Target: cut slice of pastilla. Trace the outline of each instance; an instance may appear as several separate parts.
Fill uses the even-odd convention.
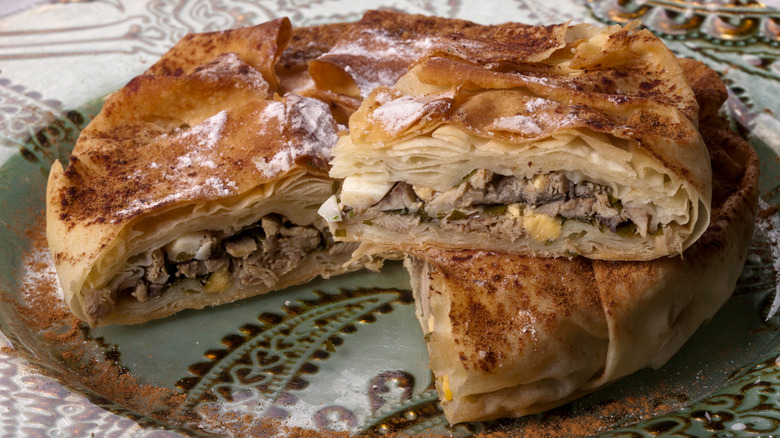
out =
[[[359,263],[346,264],[356,244],[333,242],[316,209],[332,194],[333,180],[327,175],[329,155],[339,128],[325,102],[293,94],[278,97],[273,68],[289,35],[289,22],[279,20],[234,34],[223,32],[188,37],[182,44],[210,49],[192,52],[192,59],[165,56],[158,65],[111,95],[100,112],[79,137],[66,171],[60,163],[53,164],[47,191],[47,236],[65,297],[74,314],[92,325],[140,323],[180,311],[228,302],[362,267]],[[257,53],[251,51],[266,43],[270,47]],[[247,33],[260,36],[242,40]],[[177,54],[182,45],[169,52]]]
[[[487,38],[458,32],[441,39],[392,87],[377,86],[350,119],[348,136],[341,137],[335,150],[330,175],[344,181],[339,194],[323,213],[337,238],[406,250],[435,246],[454,249],[475,248],[535,256],[575,256],[611,260],[647,260],[680,253],[702,235],[708,223],[711,198],[711,171],[707,151],[698,129],[697,102],[677,58],[652,33],[616,26],[605,28],[562,25],[514,28]]]
[[[452,423],[527,415],[553,408],[645,367],[661,367],[703,323],[711,318],[730,296],[743,267],[752,234],[757,207],[759,170],[757,156],[748,143],[731,131],[725,122],[713,114],[719,105],[702,105],[702,132],[708,147],[714,171],[712,217],[705,234],[679,257],[666,257],[648,261],[605,261],[582,258],[538,258],[479,250],[422,249],[406,260],[416,300],[416,313],[426,338],[432,368],[444,412]],[[693,83],[709,91],[715,91],[721,103],[726,92],[715,73],[696,62],[683,61]]]

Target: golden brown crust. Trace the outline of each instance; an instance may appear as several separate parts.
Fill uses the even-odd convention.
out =
[[[223,53],[236,53],[246,63],[261,73],[267,82],[275,89],[279,84],[275,72],[275,66],[292,35],[292,27],[287,17],[273,20],[259,25],[222,31],[189,34],[185,36],[150,68],[146,71],[145,75],[170,75],[177,76],[190,74],[198,67],[210,62]]]
[[[543,26],[534,26],[517,23],[505,23],[500,25],[471,27],[456,30],[441,36],[427,53],[425,57],[445,57],[466,60],[470,63],[483,66],[492,65],[497,69],[527,68],[540,67],[531,64],[548,59],[553,52],[566,47],[565,38],[568,24],[558,24]]]
[[[341,37],[352,28],[353,23],[333,23],[321,25],[297,28],[293,28],[291,38],[280,59],[276,66],[277,72],[295,72],[308,69],[308,63],[331,50]]]
[[[574,314],[580,313],[595,321],[605,325],[598,285],[589,259],[579,258],[570,260],[512,256],[496,252],[471,250],[455,251],[431,249],[420,254],[431,266],[431,278],[439,277],[450,295],[450,318],[452,326],[452,335],[457,341],[457,353],[465,369],[486,373],[496,372],[506,365],[505,353],[515,349],[536,349],[533,337],[517,335],[532,329],[553,332]]]
[[[428,277],[424,281],[413,279],[416,289],[427,283],[436,297],[447,296],[456,359],[473,380],[486,379],[491,375],[505,375],[512,356],[526,354],[516,348],[531,348],[535,354],[525,357],[519,367],[532,366],[538,361],[544,361],[548,351],[555,351],[559,342],[573,342],[571,351],[549,361],[574,359],[582,341],[565,328],[573,320],[586,321],[580,330],[598,338],[608,331],[609,347],[594,342],[591,348],[594,361],[604,360],[603,366],[584,379],[576,373],[558,377],[559,381],[580,382],[580,387],[567,389],[561,396],[558,386],[549,386],[546,397],[537,398],[539,388],[524,380],[516,380],[515,387],[479,392],[463,382],[463,391],[472,393],[443,403],[448,418],[453,422],[489,419],[507,415],[518,416],[545,410],[599,388],[610,381],[647,366],[660,366],[672,355],[703,321],[708,320],[730,295],[744,263],[757,210],[759,165],[757,156],[749,144],[729,129],[722,119],[710,116],[701,130],[710,153],[714,175],[712,213],[710,224],[703,236],[679,257],[633,262],[574,259],[543,259],[487,252],[428,249],[413,254],[428,264]],[[713,73],[700,66],[687,70],[702,108],[720,107],[714,98],[719,88],[705,78]],[[434,372],[452,372],[453,366],[434,368],[435,359],[447,350],[433,332],[429,338]],[[428,312],[418,307],[418,315]],[[601,314],[601,323],[593,312]]]
[[[427,50],[434,40],[450,33],[470,29],[485,29],[489,27],[463,20],[408,14],[385,10],[373,10],[367,12],[337,40],[331,50],[312,62],[308,68],[319,89],[355,97],[366,96],[371,88],[381,84],[391,85],[408,70],[410,64]]]
[[[281,103],[268,100],[248,89],[237,88],[232,80],[219,84],[187,77],[139,77],[114,95],[103,111],[82,134],[65,173],[62,186],[55,193],[61,219],[69,223],[118,223],[126,221],[148,208],[130,208],[141,201],[147,207],[162,207],[167,203],[203,200],[219,194],[223,197],[238,195],[259,184],[271,180],[275,175],[262,173],[255,163],[260,159],[269,159],[282,150],[295,135],[290,126],[278,127],[279,119],[262,116],[267,111],[274,111]],[[312,155],[309,159],[326,169],[325,158]],[[207,142],[212,142],[206,152],[197,148]],[[210,108],[204,103],[208,100],[216,105]],[[176,108],[165,108],[175,101]],[[164,115],[164,120],[150,120]],[[192,128],[180,129],[182,125]]]
[[[707,193],[707,183],[696,176],[706,174],[697,126],[699,105],[687,82],[684,71],[676,59],[655,36],[645,30],[633,33],[628,28],[613,32],[602,52],[610,55],[605,59],[589,55],[587,45],[579,46],[569,67],[576,70],[574,75],[552,64],[557,58],[550,56],[552,51],[565,46],[566,25],[535,28],[552,43],[520,48],[499,42],[464,37],[468,50],[432,50],[416,63],[416,77],[424,83],[464,90],[496,90],[472,97],[465,93],[457,99],[450,112],[429,122],[423,132],[431,130],[441,123],[454,123],[480,135],[499,138],[512,142],[522,141],[530,136],[537,137],[547,134],[551,128],[563,125],[582,127],[636,141],[666,167],[701,193]],[[496,106],[502,100],[493,94],[523,86],[538,96],[558,103],[542,110],[525,111],[526,102],[520,101],[512,108]],[[513,132],[496,129],[493,124],[498,118],[513,114],[523,114],[533,119],[542,132]],[[643,58],[631,57],[631,51],[648,53]],[[668,108],[674,108],[686,117],[682,118]]]
[[[343,136],[334,152],[331,175],[346,181],[339,196],[339,208],[355,214],[330,221],[332,229],[344,229],[344,240],[361,241],[403,249],[432,245],[456,249],[464,247],[540,256],[560,256],[573,253],[592,258],[619,260],[646,260],[680,253],[702,235],[709,219],[711,172],[707,149],[697,129],[699,106],[676,57],[659,39],[648,32],[617,26],[601,28],[565,24],[543,27],[507,26],[508,30],[478,29],[497,38],[468,34],[475,29],[439,36],[396,85],[375,87],[350,119],[348,136]],[[442,201],[473,172],[482,170],[523,180],[560,171],[613,188],[626,212],[643,212],[654,232],[644,227],[636,233],[611,233],[596,225],[562,221],[553,213],[543,231],[527,212],[509,219],[504,213],[488,226],[479,216],[480,207],[458,198],[458,208],[470,209],[466,218],[449,220],[447,215],[456,208]],[[449,209],[430,220],[413,221],[418,207],[411,207],[406,221],[390,219],[373,206],[379,201],[352,189],[357,180],[377,182],[376,198],[382,196],[380,188],[400,182],[434,193],[428,201]],[[543,40],[545,44],[527,44],[512,40],[516,35],[527,35],[530,41]]]
[[[298,132],[291,122],[294,114],[279,128],[280,121],[272,111],[279,111],[279,103],[269,100],[275,89],[268,81],[268,71],[272,71],[291,33],[289,19],[279,19],[257,26],[226,31],[187,35],[144,75],[136,77],[110,97],[99,114],[82,133],[56,195],[60,219],[69,222],[117,223],[134,215],[121,213],[140,199],[147,204],[161,206],[175,194],[199,186],[211,188],[175,199],[195,201],[223,191],[223,196],[237,195],[256,185],[270,180],[276,175],[264,174],[255,163],[260,159],[270,159],[289,145],[290,139],[306,133]],[[308,153],[298,158],[302,162],[310,162],[312,171],[322,173],[327,167],[325,154]],[[198,164],[208,166],[208,172],[198,168]],[[196,148],[209,147],[200,153]]]
[[[757,211],[759,169],[757,156],[749,143],[728,128],[722,119],[708,119],[710,123],[701,127],[710,155],[714,174],[712,214],[710,225],[702,237],[680,257],[664,258],[649,261],[633,262],[589,260],[581,258],[568,259],[562,258],[553,259],[528,257],[490,252],[468,250],[456,251],[432,248],[414,253],[436,267],[461,294],[478,287],[493,291],[524,286],[519,278],[529,278],[534,282],[544,283],[545,279],[550,279],[554,285],[563,276],[576,281],[576,287],[569,287],[569,291],[592,296],[592,303],[601,302],[594,294],[597,289],[610,291],[635,280],[639,282],[634,288],[641,290],[640,282],[663,277],[666,271],[685,271],[693,266],[706,267],[709,263],[702,259],[718,258],[736,240],[744,253]],[[697,98],[710,100],[719,87],[710,80],[713,72],[703,64],[697,64],[696,69],[687,70],[692,79]],[[554,312],[565,314],[577,308],[562,298]],[[721,107],[714,100],[701,108]],[[610,299],[606,305],[620,305],[616,299]],[[621,302],[632,302],[632,297],[622,297]],[[467,306],[457,311],[468,315]],[[731,269],[741,270],[741,262]],[[597,286],[594,271],[599,271]],[[720,94],[721,105],[726,94]],[[555,294],[556,287],[549,292]],[[486,341],[492,337],[483,337]]]
[[[273,69],[290,35],[289,21],[284,19],[249,28],[187,36],[145,74],[137,77],[109,97],[101,111],[82,132],[65,171],[59,163],[53,164],[47,188],[47,235],[67,300],[77,315],[96,324],[95,316],[85,315],[84,289],[102,289],[130,257],[150,249],[143,245],[163,245],[176,238],[183,223],[227,230],[248,225],[230,222],[209,223],[210,218],[234,211],[233,220],[244,221],[253,214],[268,214],[265,201],[303,180],[315,185],[296,200],[284,200],[294,211],[284,216],[304,220],[303,226],[317,221],[316,208],[330,193],[330,180],[327,175],[329,151],[337,138],[337,126],[326,103],[293,94],[278,97]],[[149,311],[148,315],[165,315],[166,311]],[[301,273],[293,279],[310,278]]]
[[[289,43],[275,67],[275,72],[279,79],[280,94],[291,92],[312,97],[312,93],[317,91],[308,69],[308,63],[332,49],[338,38],[351,27],[353,23],[335,23],[301,28],[294,28]],[[332,99],[321,99],[327,102]]]

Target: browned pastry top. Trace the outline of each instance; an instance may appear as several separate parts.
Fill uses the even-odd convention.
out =
[[[464,367],[489,372],[501,364],[496,352],[518,343],[518,334],[528,329],[530,320],[550,329],[572,313],[579,312],[592,318],[598,318],[602,311],[627,314],[626,309],[639,305],[641,297],[628,295],[641,293],[665,277],[682,271],[694,276],[722,254],[732,251],[729,246],[746,246],[757,208],[759,167],[757,156],[750,145],[730,129],[716,112],[726,97],[726,90],[716,73],[697,61],[683,59],[682,64],[699,101],[702,133],[710,154],[713,171],[712,221],[703,236],[680,257],[668,257],[650,261],[632,262],[589,260],[581,257],[549,259],[471,250],[454,251],[431,248],[414,254],[432,265],[431,275],[443,277],[452,290],[450,314],[454,339],[463,340],[456,346]],[[524,309],[521,316],[516,309]]]

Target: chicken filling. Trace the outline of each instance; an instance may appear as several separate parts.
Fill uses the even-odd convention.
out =
[[[186,234],[165,246],[131,258],[126,269],[122,271],[103,289],[89,290],[84,293],[88,315],[98,321],[106,318],[112,310],[119,296],[131,296],[141,302],[158,297],[170,286],[184,279],[198,279],[207,292],[222,292],[235,281],[247,286],[264,284],[270,286],[281,276],[291,271],[301,264],[308,255],[316,251],[337,250],[331,236],[327,230],[321,230],[312,225],[304,226],[295,225],[286,218],[277,214],[271,214],[264,217],[258,222],[229,237],[217,231],[205,231]]]
[[[364,224],[399,231],[412,228],[421,222],[436,221],[441,229],[465,232],[486,232],[501,238],[516,238],[524,233],[523,216],[545,217],[561,223],[567,220],[576,220],[589,223],[622,235],[638,235],[656,234],[662,231],[659,223],[654,223],[648,207],[624,207],[621,202],[612,196],[612,188],[587,181],[576,182],[567,178],[564,172],[555,172],[524,179],[496,174],[486,169],[480,169],[467,176],[461,184],[447,191],[439,192],[398,181],[381,200],[359,215]],[[341,216],[350,217],[355,215],[347,206]]]

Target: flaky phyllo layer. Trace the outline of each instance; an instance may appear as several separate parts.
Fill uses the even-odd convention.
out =
[[[438,44],[392,87],[377,87],[350,119],[348,136],[341,137],[333,153],[331,176],[344,180],[339,192],[319,210],[336,238],[409,248],[427,246],[480,248],[544,256],[579,255],[601,259],[641,260],[681,253],[705,231],[709,220],[711,173],[708,154],[697,128],[697,104],[676,57],[651,33],[617,26],[601,30],[583,25],[517,28],[482,40],[453,34]]]
[[[258,26],[186,36],[146,72],[109,96],[101,111],[82,132],[66,167],[54,162],[47,187],[47,236],[65,297],[74,314],[91,325],[140,323],[188,309],[225,303],[306,282],[318,276],[327,277],[363,267],[347,263],[356,244],[332,242],[325,222],[316,211],[332,193],[333,180],[327,175],[329,152],[338,137],[338,127],[327,102],[287,90],[290,74],[278,76],[275,68],[292,34],[288,19],[279,19]]]
[[[331,191],[332,183],[328,178],[312,176],[302,171],[293,171],[273,182],[262,185],[238,199],[207,201],[195,208],[201,214],[192,216],[192,208],[175,208],[158,215],[151,215],[129,226],[95,264],[83,283],[79,299],[84,318],[92,324],[135,322],[134,318],[166,315],[182,309],[223,303],[306,281],[317,275],[327,276],[343,271],[343,265],[355,248],[354,244],[334,242],[322,220],[316,216],[316,205]]]

